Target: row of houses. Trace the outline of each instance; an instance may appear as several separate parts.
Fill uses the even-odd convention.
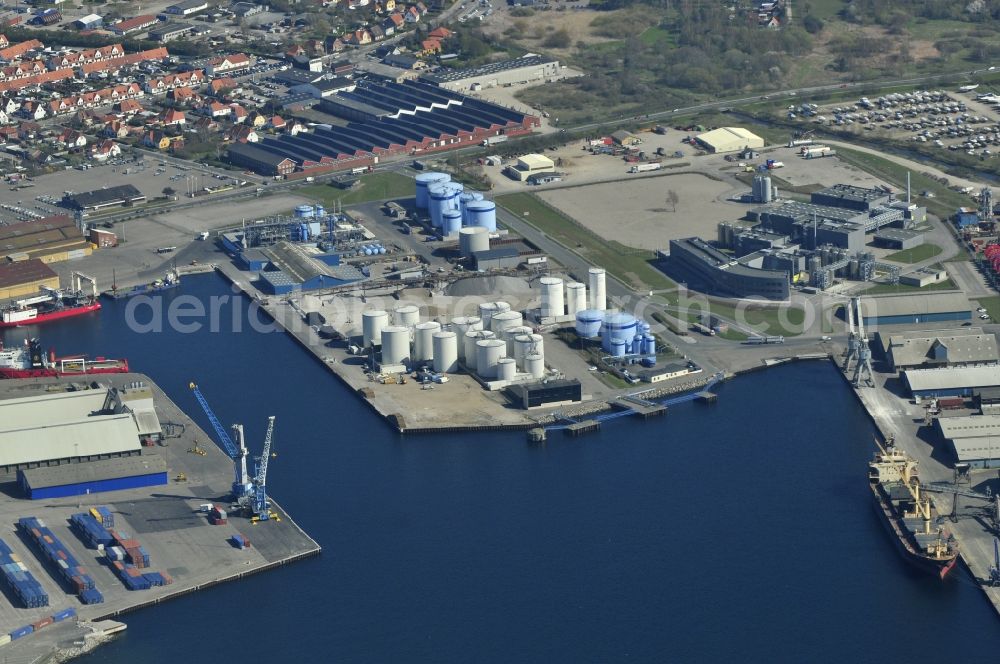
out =
[[[29,87],[75,78],[85,78],[91,74],[114,70],[148,61],[162,61],[168,58],[169,54],[166,48],[161,47],[130,54],[125,53],[120,44],[96,49],[91,49],[52,56],[45,62],[39,58],[34,59],[12,60],[6,66],[0,67],[0,92],[16,91]],[[32,39],[34,43],[31,49],[25,50],[21,55],[43,48],[42,43]]]

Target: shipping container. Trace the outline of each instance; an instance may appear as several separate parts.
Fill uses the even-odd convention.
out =
[[[34,631],[37,631],[52,624],[54,622],[52,617],[46,617],[32,624]]]
[[[11,631],[9,634],[12,640],[15,640],[21,638],[30,634],[34,631],[32,625],[26,625]]]
[[[56,613],[52,616],[54,622],[59,622],[76,616],[76,612],[74,608],[70,608],[62,610]]]

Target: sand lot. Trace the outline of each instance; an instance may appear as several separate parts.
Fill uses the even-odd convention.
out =
[[[733,191],[732,185],[695,173],[682,173],[674,175],[638,178],[634,180],[536,192],[540,197],[606,239],[618,241],[626,245],[646,249],[665,249],[670,239],[693,236],[715,239],[718,221],[741,218],[748,206],[724,201]],[[678,201],[675,212],[666,200],[669,190],[677,191]]]

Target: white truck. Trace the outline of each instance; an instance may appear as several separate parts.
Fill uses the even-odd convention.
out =
[[[650,163],[639,164],[635,164],[631,166],[628,172],[633,173],[647,172],[657,170],[659,170],[662,166],[660,162],[648,162]]]
[[[491,136],[486,138],[482,141],[481,145],[486,146],[490,146],[502,143],[508,140],[508,135],[498,135],[496,136]]]
[[[825,154],[832,151],[831,147],[824,145],[814,145],[810,146],[805,146],[801,148],[800,153],[803,158],[813,158],[821,156],[825,156]]]

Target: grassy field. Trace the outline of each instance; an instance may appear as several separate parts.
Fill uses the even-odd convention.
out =
[[[1000,321],[1000,296],[992,296],[994,297],[983,298],[979,298],[978,301],[981,306],[986,309],[988,313],[994,321]]]
[[[701,323],[704,314],[715,315],[725,320],[737,322],[750,326],[760,334],[773,335],[796,336],[802,334],[805,317],[804,309],[797,307],[737,306],[728,301],[710,300],[700,300],[692,304],[685,310],[676,293],[668,293],[658,297],[664,302],[670,304],[670,313],[677,318],[693,323]],[[747,338],[746,334],[735,329],[719,336],[726,339],[743,341]]]
[[[613,241],[606,241],[586,229],[570,218],[548,205],[532,194],[518,193],[498,196],[495,202],[590,261],[604,268],[624,282],[641,291],[671,289],[675,287],[674,283],[649,263],[650,253],[634,249]]]
[[[877,284],[863,292],[867,295],[894,293],[925,292],[927,291],[956,289],[958,287],[949,279],[946,280],[938,283],[929,285],[921,288],[920,287],[901,284],[896,285],[883,283]]]
[[[886,256],[885,260],[909,264],[918,263],[936,256],[942,252],[942,247],[928,243],[920,245],[911,249],[900,251]]]
[[[344,206],[380,200],[406,197],[413,195],[415,185],[413,179],[391,172],[366,175],[361,178],[361,182],[357,189],[351,190],[342,190],[327,184],[315,184],[296,189],[295,193],[315,200],[329,207],[338,202]]]

